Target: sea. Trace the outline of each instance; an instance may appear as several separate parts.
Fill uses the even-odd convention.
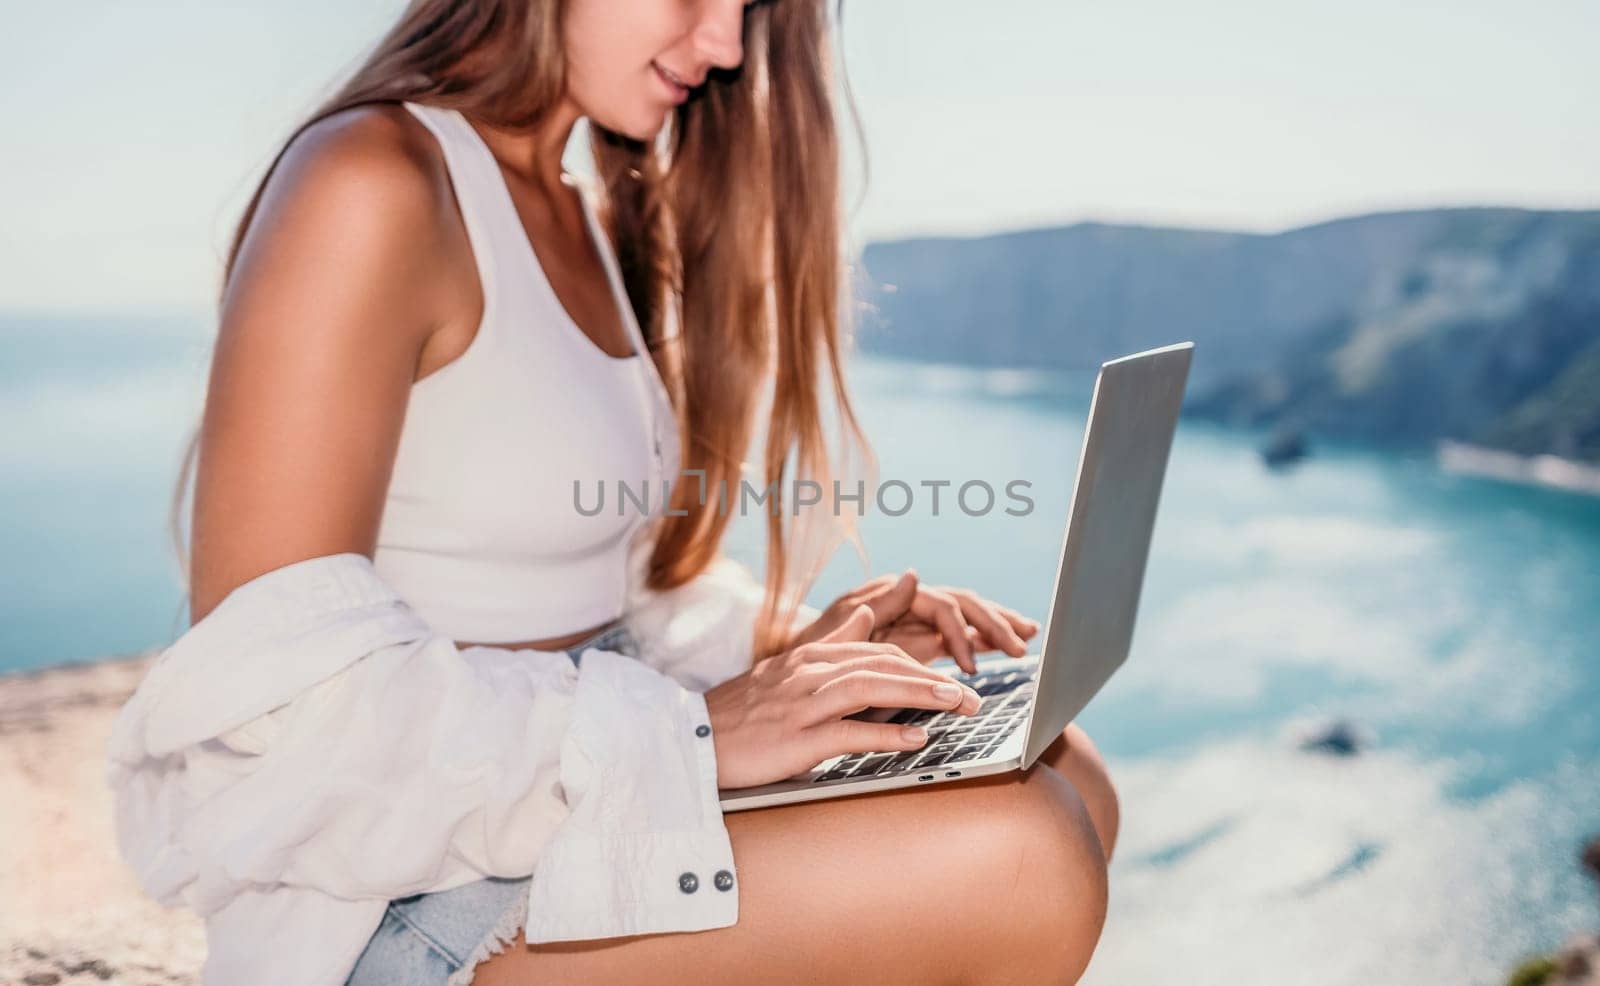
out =
[[[1210,984],[1503,983],[1517,963],[1600,926],[1600,892],[1576,863],[1584,839],[1600,834],[1600,498],[1445,472],[1430,453],[1313,441],[1310,457],[1284,470],[1262,464],[1262,434],[1185,418],[1173,442],[1129,659],[1078,720],[1108,760],[1123,806],[1105,930],[1086,984]],[[200,419],[211,349],[206,319],[180,315],[80,317],[17,313],[1,317],[0,542],[0,674],[161,647],[188,626],[168,514],[183,446]],[[878,460],[878,480],[904,483],[858,521],[866,558],[846,544],[833,557],[808,597],[819,606],[870,577],[914,567],[925,584],[962,586],[1044,621],[1093,383],[1092,371],[973,368],[856,356],[848,369],[852,398]],[[737,519],[729,552],[755,564],[760,520]],[[1348,755],[1305,748],[1335,722],[1360,741]]]

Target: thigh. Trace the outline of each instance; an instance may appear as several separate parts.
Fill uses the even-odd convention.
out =
[[[476,986],[632,983],[644,981],[670,986],[868,982],[881,986],[1016,982],[1034,984],[1074,982],[1087,963],[1105,917],[1105,865],[1090,819],[1076,791],[1056,771],[1039,764],[1028,772],[728,814],[726,820],[740,872],[739,922],[729,928],[529,946],[523,940],[477,967]]]

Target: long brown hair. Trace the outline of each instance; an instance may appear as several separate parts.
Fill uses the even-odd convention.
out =
[[[601,217],[616,249],[631,304],[678,413],[683,470],[703,470],[706,491],[726,490],[730,503],[738,503],[761,394],[771,384],[762,489],[775,489],[767,516],[767,573],[753,659],[782,650],[795,609],[841,538],[866,557],[853,521],[832,511],[817,529],[815,511],[785,530],[785,484],[808,479],[829,495],[838,473],[824,434],[821,394],[824,373],[830,379],[841,443],[854,440],[875,483],[876,461],[849,400],[840,363],[851,343],[848,267],[843,258],[839,138],[834,116],[826,0],[774,0],[749,6],[744,16],[744,63],[736,70],[715,70],[654,143],[635,141],[591,123],[591,144],[601,191]],[[535,128],[560,97],[565,77],[561,27],[563,0],[415,0],[339,90],[292,132],[263,176],[234,232],[223,273],[223,292],[267,181],[296,135],[323,118],[365,103],[407,101],[450,107],[504,128]],[[660,591],[683,585],[714,562],[733,510],[718,509],[716,494],[699,503],[700,483],[679,481],[650,557],[647,585]],[[197,429],[185,452],[170,523],[186,578],[189,570],[178,517],[200,437]]]

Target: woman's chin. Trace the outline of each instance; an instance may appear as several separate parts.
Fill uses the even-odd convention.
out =
[[[646,142],[654,140],[665,125],[670,115],[670,108],[664,109],[658,104],[647,108],[642,108],[633,112],[590,116],[591,121],[606,130],[637,141]]]

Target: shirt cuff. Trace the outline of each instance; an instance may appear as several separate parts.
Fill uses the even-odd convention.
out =
[[[714,743],[704,697],[632,658],[602,649],[589,649],[583,656],[569,733],[563,745],[560,778],[572,812],[540,855],[530,885],[524,937],[530,944],[728,927],[736,923],[738,910],[737,872],[720,805]]]

